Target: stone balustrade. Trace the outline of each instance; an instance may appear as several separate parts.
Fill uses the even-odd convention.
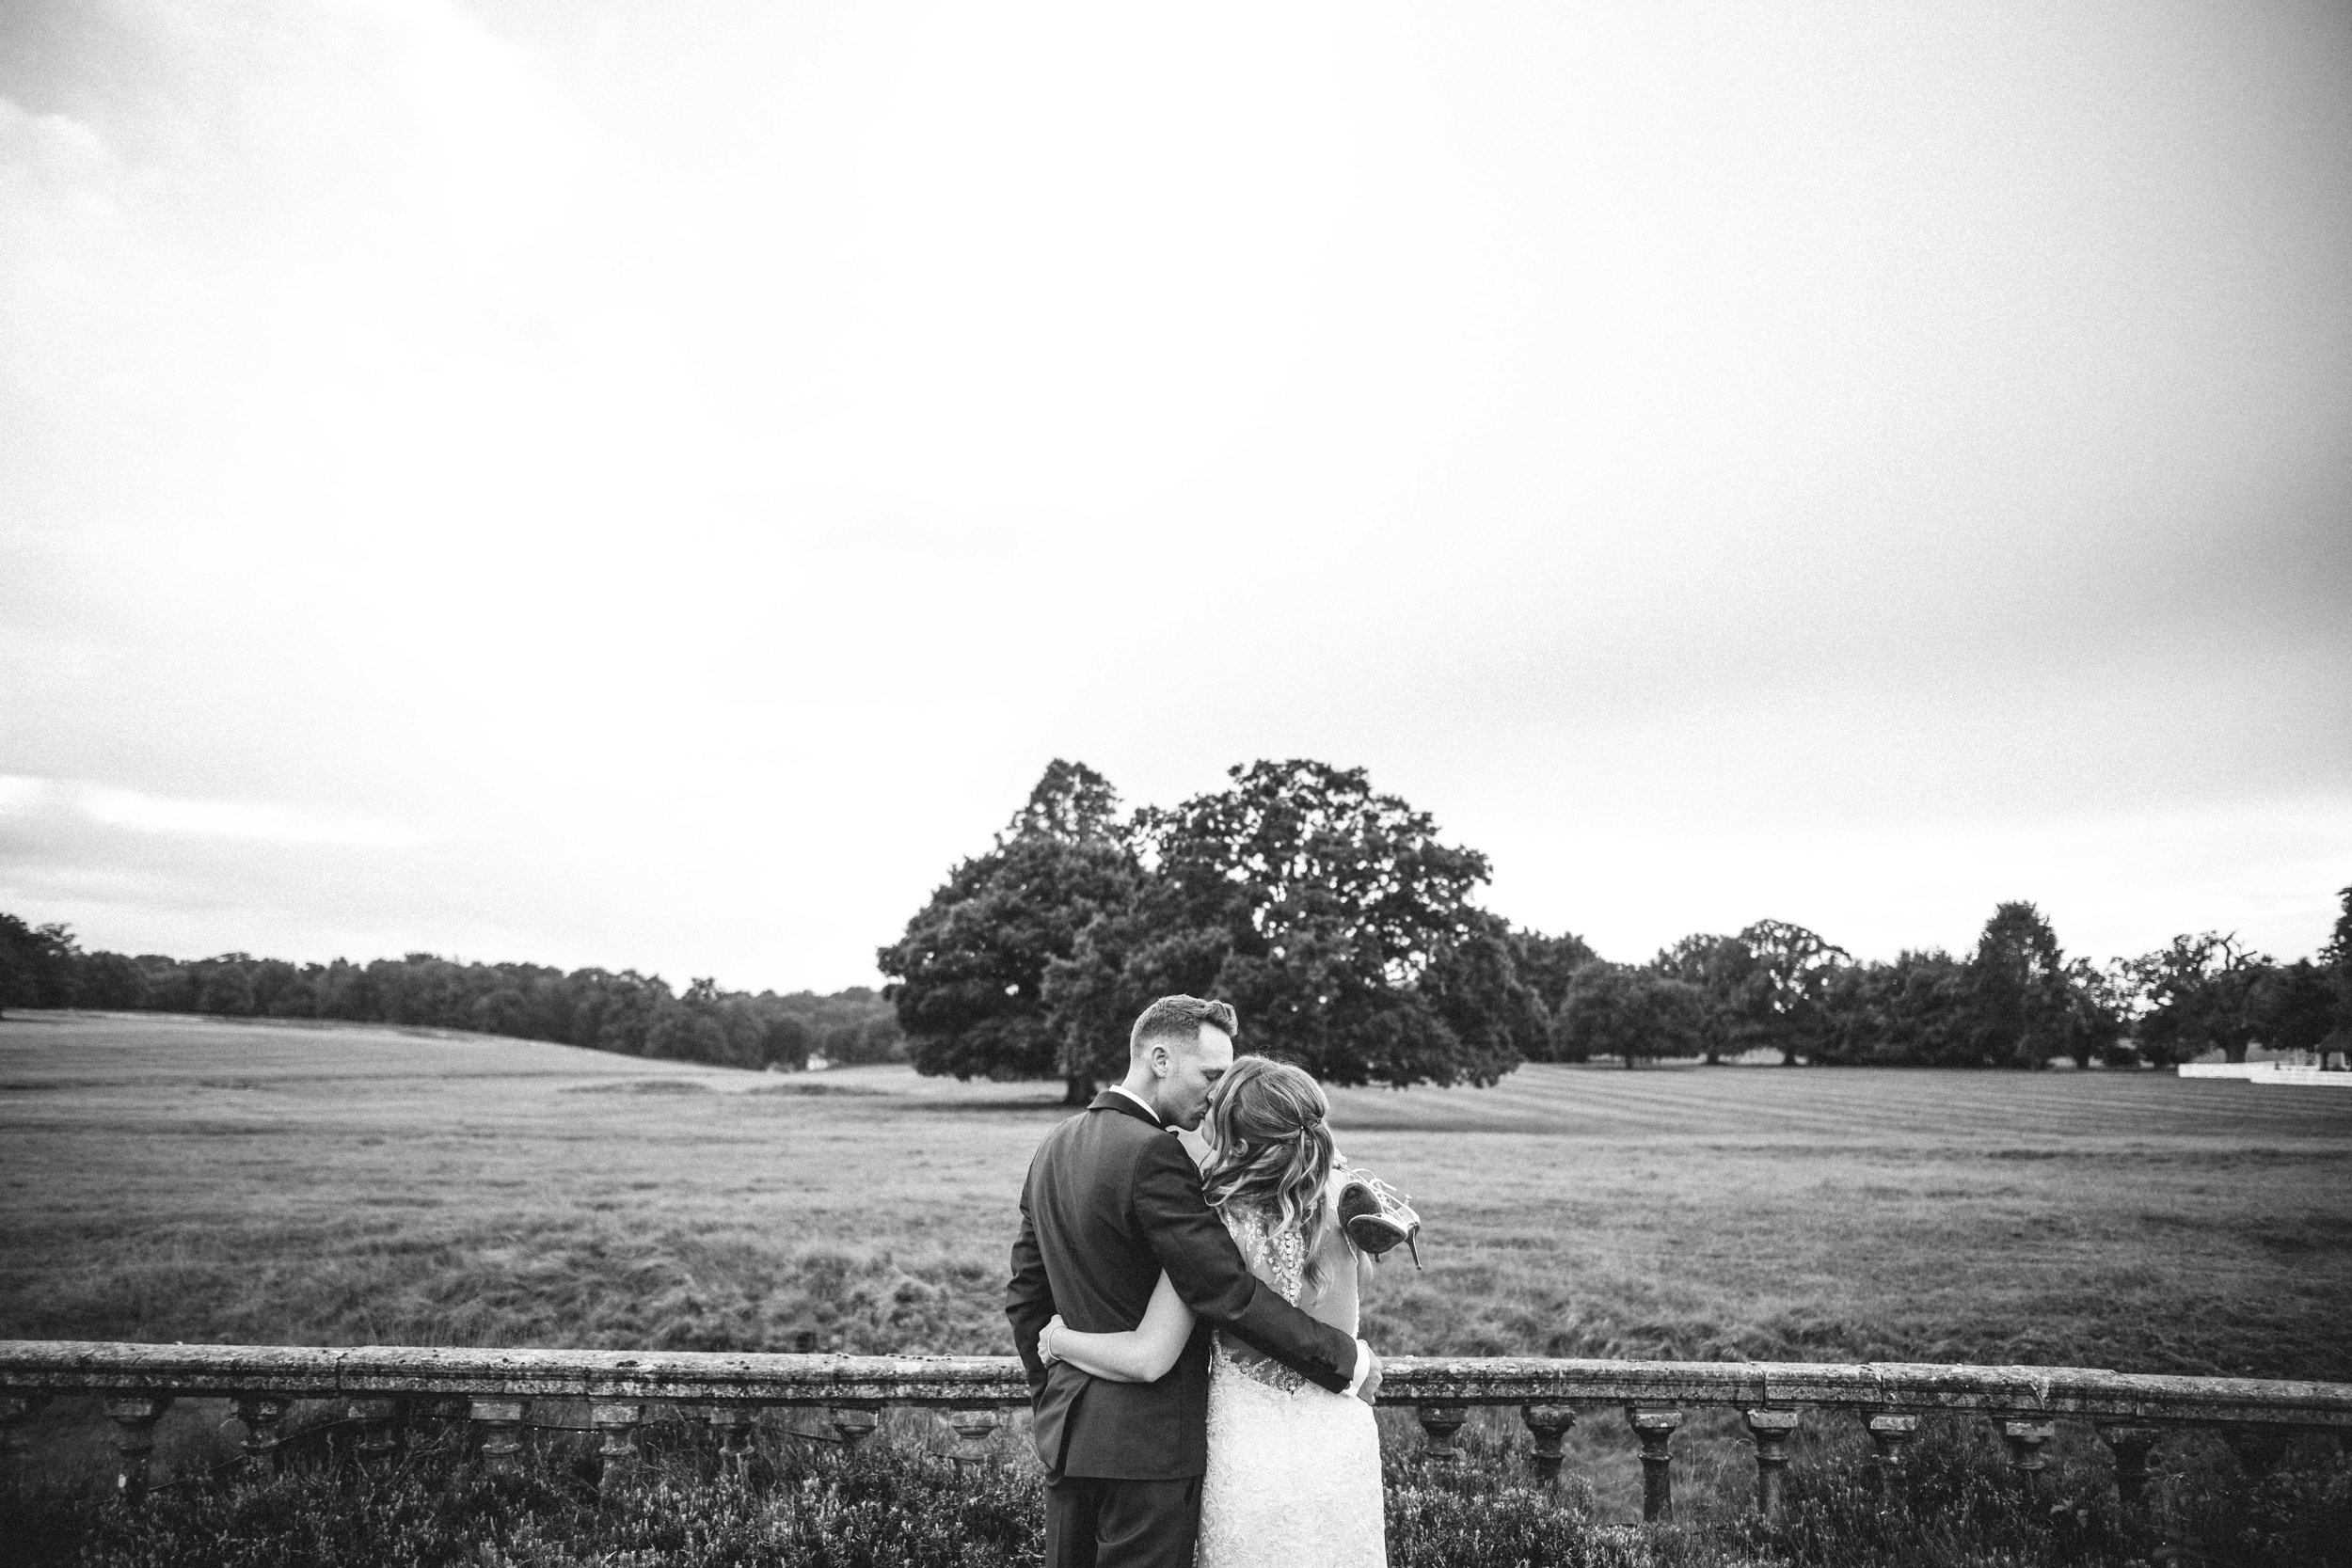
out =
[[[294,1401],[335,1401],[359,1431],[355,1446],[362,1457],[394,1450],[404,1404],[459,1402],[481,1434],[480,1460],[491,1468],[514,1465],[523,1451],[535,1401],[584,1404],[600,1439],[605,1485],[622,1483],[636,1466],[635,1431],[660,1403],[700,1414],[719,1435],[721,1463],[735,1475],[748,1473],[762,1408],[818,1410],[846,1447],[871,1435],[886,1404],[944,1411],[960,1463],[988,1462],[1002,1415],[1028,1402],[1020,1364],[1011,1358],[370,1347],[331,1348],[0,1341],[0,1433],[18,1448],[24,1423],[51,1396],[98,1395],[118,1429],[119,1491],[133,1499],[145,1491],[153,1426],[175,1397],[231,1400],[254,1465],[273,1463],[286,1412]],[[1620,1410],[1642,1451],[1646,1518],[1672,1517],[1672,1441],[1689,1408],[1737,1409],[1756,1448],[1758,1508],[1778,1513],[1791,1440],[1806,1412],[1858,1419],[1872,1440],[1875,1475],[1898,1465],[1924,1413],[1973,1413],[1995,1423],[2022,1487],[2034,1487],[2058,1420],[2091,1423],[2114,1451],[2119,1496],[2128,1508],[2140,1501],[2151,1447],[2168,1428],[2206,1426],[2240,1433],[2322,1430],[2352,1443],[2352,1385],[2126,1374],[2088,1369],[1913,1364],[1706,1363],[1518,1358],[1394,1357],[1387,1361],[1378,1403],[1415,1409],[1432,1463],[1456,1462],[1455,1436],[1474,1406],[1518,1407],[1532,1437],[1528,1459],[1539,1482],[1557,1481],[1566,1434],[1585,1413]]]

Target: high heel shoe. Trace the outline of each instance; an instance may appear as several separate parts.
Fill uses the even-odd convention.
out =
[[[1421,1218],[1406,1198],[1376,1176],[1353,1168],[1345,1171],[1337,1205],[1340,1223],[1354,1245],[1376,1259],[1403,1243],[1413,1258],[1417,1270],[1421,1269],[1415,1240],[1421,1227]]]

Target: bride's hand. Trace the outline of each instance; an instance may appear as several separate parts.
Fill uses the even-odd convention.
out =
[[[1041,1332],[1038,1344],[1038,1353],[1041,1364],[1051,1368],[1059,1358],[1050,1347],[1051,1337],[1055,1330],[1066,1327],[1060,1315],[1056,1313]]]

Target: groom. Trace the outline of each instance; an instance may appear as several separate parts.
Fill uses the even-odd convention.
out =
[[[1378,1362],[1365,1344],[1299,1310],[1249,1273],[1224,1225],[1205,1204],[1198,1170],[1173,1132],[1200,1124],[1212,1086],[1231,1065],[1237,1021],[1230,1005],[1180,995],[1156,1000],[1132,1026],[1128,1075],[1048,1135],[1034,1157],[1024,1190],[1007,1309],[1033,1395],[1035,1445],[1048,1470],[1045,1560],[1049,1568],[1190,1568],[1204,1470],[1211,1329],[1220,1328],[1323,1386],[1371,1400],[1379,1381]],[[1198,1320],[1175,1368],[1152,1385],[1096,1379],[1062,1360],[1046,1370],[1038,1354],[1039,1334],[1057,1311],[1073,1330],[1107,1333],[1136,1328],[1163,1270]]]

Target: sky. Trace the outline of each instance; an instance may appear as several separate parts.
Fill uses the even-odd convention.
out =
[[[2101,958],[2217,928],[2286,958],[2318,947],[2352,872],[2352,7],[2264,1],[1922,7],[1722,4],[944,6],[734,0],[20,0],[0,9],[0,908],[122,951],[516,958],[789,990],[876,983],[873,960],[959,858],[983,850],[1052,757],[1085,760],[1136,802],[1175,803],[1260,756],[1356,765],[1493,861],[1488,908],[1631,961],[1689,932],[1794,920],[1865,957],[1969,944],[1996,900],[2036,900],[2069,951]]]

